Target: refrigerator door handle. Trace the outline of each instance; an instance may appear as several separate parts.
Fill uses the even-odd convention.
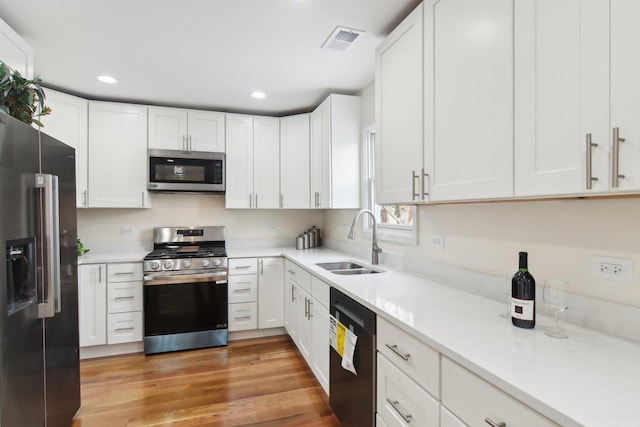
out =
[[[35,174],[36,188],[40,188],[44,190],[44,204],[43,208],[44,216],[43,221],[44,239],[44,258],[43,262],[46,263],[44,278],[46,290],[41,302],[38,305],[39,318],[48,318],[53,316],[61,311],[60,261],[59,228],[59,207],[58,176],[47,174]]]

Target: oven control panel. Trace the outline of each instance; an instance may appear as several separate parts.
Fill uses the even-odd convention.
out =
[[[178,271],[189,270],[215,270],[225,268],[227,267],[227,257],[205,257],[203,258],[180,258],[168,259],[146,260],[144,261],[143,266],[144,272]]]

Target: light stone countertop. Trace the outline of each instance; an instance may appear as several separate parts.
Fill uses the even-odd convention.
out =
[[[96,252],[90,251],[78,257],[78,265],[89,264],[112,263],[138,262],[142,262],[143,258],[149,251],[106,252]]]
[[[544,327],[552,324],[552,318],[538,315],[535,330],[515,328],[509,320],[497,316],[505,309],[503,303],[423,278],[388,269],[383,265],[378,266],[385,273],[364,275],[340,276],[316,266],[316,262],[351,260],[370,265],[366,260],[323,248],[304,250],[276,247],[251,249],[228,249],[228,255],[233,258],[282,256],[293,261],[417,338],[559,424],[566,426],[640,426],[640,344],[567,323],[562,324],[571,338],[564,340],[550,338],[544,334]],[[86,254],[81,263],[142,261],[143,253],[135,260],[132,254],[120,254],[122,258],[98,254]]]

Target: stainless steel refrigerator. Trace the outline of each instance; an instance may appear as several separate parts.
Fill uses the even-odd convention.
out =
[[[75,189],[75,150],[4,113],[0,113],[0,241],[4,246],[6,261],[0,264],[0,414],[2,427],[29,427],[33,426],[68,427],[80,404],[79,353],[77,296],[77,273]]]

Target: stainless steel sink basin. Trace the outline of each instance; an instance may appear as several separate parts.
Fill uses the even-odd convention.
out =
[[[370,274],[375,273],[381,273],[382,271],[377,270],[370,268],[364,266],[350,261],[340,261],[338,262],[317,263],[317,265],[335,274],[344,275]]]
[[[342,262],[337,262],[317,263],[317,265],[325,269],[330,271],[339,270],[344,270],[359,269],[364,268],[363,266],[349,261],[340,261]]]

